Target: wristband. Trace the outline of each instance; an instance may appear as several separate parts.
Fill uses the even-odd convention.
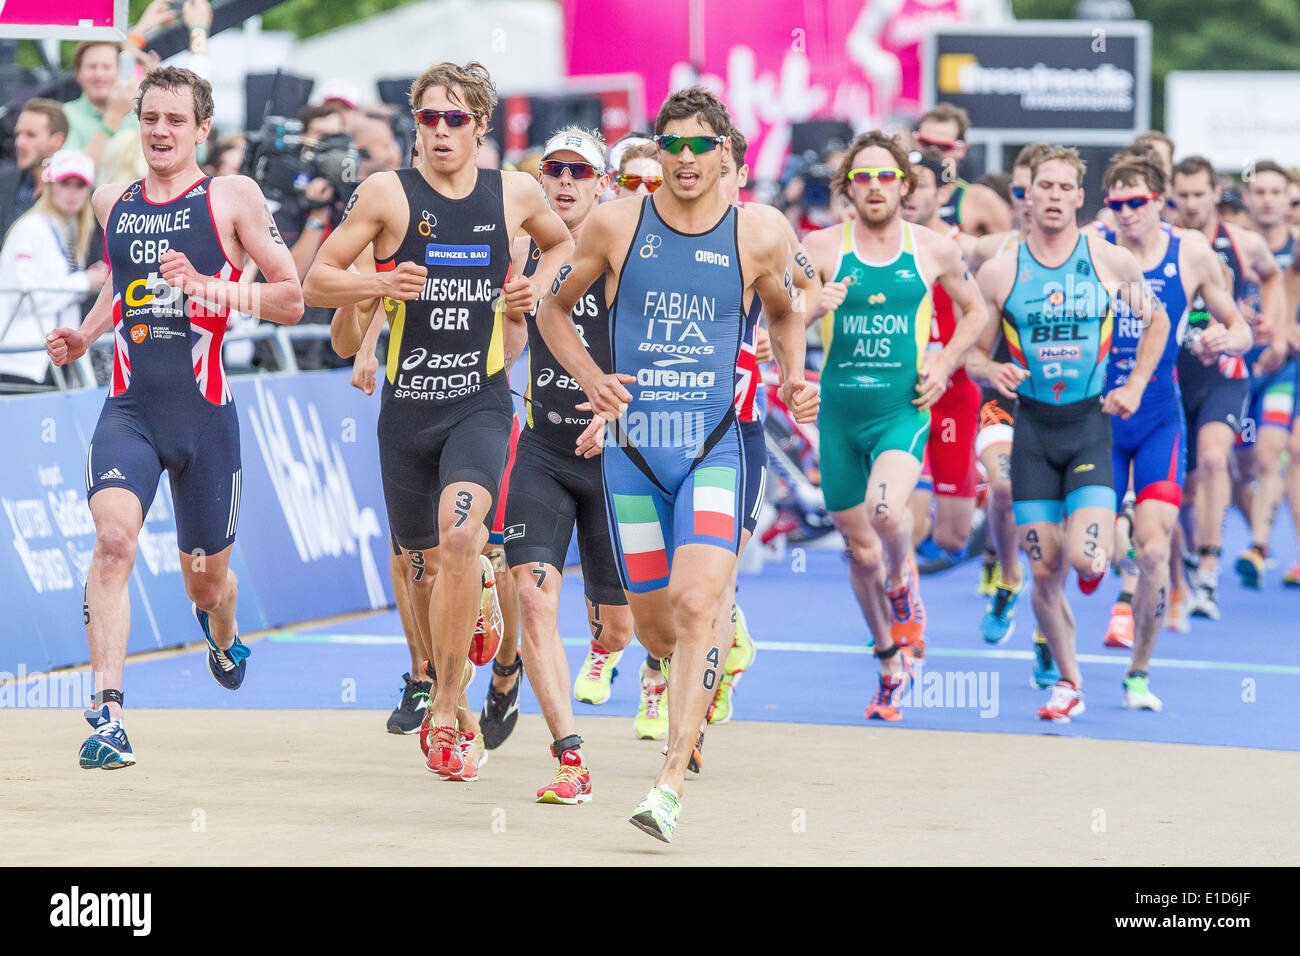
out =
[[[146,48],[147,42],[144,36],[135,31],[130,31],[127,35],[128,42],[142,50]]]

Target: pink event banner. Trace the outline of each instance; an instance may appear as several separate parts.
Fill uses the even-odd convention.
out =
[[[102,27],[112,27],[115,2],[111,0],[0,0],[0,24],[17,26]]]
[[[819,118],[839,118],[863,129],[920,115],[921,43],[934,27],[969,19],[972,8],[987,8],[991,0],[653,0],[564,0],[567,71],[572,76],[626,72],[640,72],[645,82],[647,116],[653,118],[666,94],[693,82],[692,52],[699,58],[700,82],[724,98],[738,127],[751,139],[750,164],[754,176],[765,179],[777,177],[790,141],[790,123]]]

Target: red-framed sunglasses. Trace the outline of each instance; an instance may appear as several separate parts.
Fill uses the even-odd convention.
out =
[[[1159,194],[1152,192],[1133,196],[1106,200],[1105,205],[1114,212],[1118,212],[1125,207],[1134,210],[1146,205],[1149,201],[1159,198]]]
[[[415,115],[418,122],[422,125],[428,127],[435,127],[440,119],[445,119],[449,128],[457,128],[462,127],[473,121],[478,114],[457,109],[446,110],[422,109],[416,111]]]

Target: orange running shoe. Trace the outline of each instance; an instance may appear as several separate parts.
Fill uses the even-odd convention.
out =
[[[910,672],[906,670],[898,675],[890,675],[883,672],[880,675],[877,693],[864,712],[864,719],[881,719],[889,721],[897,721],[901,719],[901,699],[910,677]]]
[[[464,762],[461,744],[461,736],[455,727],[441,726],[432,728],[430,747],[425,769],[443,779],[457,779],[464,771]]]
[[[477,666],[483,666],[494,660],[504,634],[504,627],[501,609],[495,586],[495,574],[491,560],[485,555],[480,555],[482,578],[482,587],[480,605],[480,613],[470,647],[469,660]]]
[[[1170,597],[1166,625],[1167,629],[1182,633],[1191,633],[1191,628],[1189,617],[1191,600],[1189,592],[1175,587]]]
[[[1134,619],[1131,605],[1118,603],[1113,606],[1109,626],[1103,642],[1106,647],[1132,649],[1134,641]]]
[[[567,750],[561,755],[559,768],[552,783],[537,792],[537,803],[574,805],[592,801],[593,796],[590,773],[583,764],[580,756],[572,751]]]
[[[907,568],[907,580],[902,584],[886,591],[891,613],[891,637],[910,657],[923,658],[926,649],[923,637],[925,625],[925,608],[919,592],[919,574],[914,556],[909,556]]]

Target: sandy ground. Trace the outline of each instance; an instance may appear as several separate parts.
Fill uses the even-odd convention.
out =
[[[416,738],[385,734],[379,712],[133,710],[127,724],[140,763],[119,771],[81,771],[76,760],[85,729],[76,710],[6,711],[0,759],[0,863],[7,865],[78,865],[111,831],[116,864],[365,865],[412,864],[447,855],[474,864],[769,864],[1256,865],[1300,863],[1300,846],[1278,838],[1295,820],[1286,796],[1300,790],[1300,753],[1021,736],[737,722],[710,730],[704,775],[689,778],[675,843],[665,846],[630,826],[626,819],[654,778],[660,744],[633,739],[627,717],[585,718],[582,728],[595,786],[594,802],[574,807],[536,805],[531,798],[553,773],[541,718],[527,715],[472,785],[442,782],[423,769]],[[1243,781],[1259,781],[1242,800]]]

